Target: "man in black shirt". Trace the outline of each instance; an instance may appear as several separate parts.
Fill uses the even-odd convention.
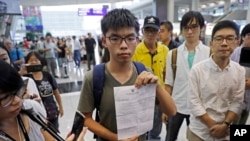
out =
[[[85,38],[85,44],[87,55],[87,61],[88,67],[88,71],[91,70],[91,65],[90,67],[91,62],[91,58],[93,61],[93,65],[97,64],[95,62],[95,55],[94,51],[96,44],[96,42],[94,38],[93,40],[91,33],[88,33],[88,38]]]
[[[169,50],[176,48],[180,45],[182,44],[173,40],[172,39],[173,30],[173,26],[171,22],[169,21],[162,21],[160,24],[160,31],[159,38],[161,42],[169,48]]]

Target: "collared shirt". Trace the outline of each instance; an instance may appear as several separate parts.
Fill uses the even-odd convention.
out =
[[[164,86],[164,75],[166,71],[166,62],[168,51],[169,51],[167,47],[164,45],[160,43],[157,43],[157,49],[155,53],[153,54],[151,54],[149,50],[146,46],[143,40],[141,43],[137,45],[135,52],[132,58],[133,61],[141,62],[142,63],[146,66],[152,69],[152,70],[156,76],[158,76],[160,84],[163,86]]]
[[[250,110],[250,90],[248,89],[245,90],[244,101],[244,109]],[[231,59],[236,62],[239,63],[241,52],[242,46],[241,46],[237,48],[236,48],[232,54],[231,55]],[[244,67],[246,71],[245,79],[246,79],[250,78],[250,67]]]
[[[177,64],[176,73],[176,77],[174,81],[173,78],[173,71],[171,66],[172,62],[172,50],[168,53],[167,64],[166,76],[165,80],[165,84],[169,85],[173,87],[172,94],[172,96],[177,108],[177,112],[184,114],[190,114],[190,112],[187,106],[187,98],[189,89],[188,82],[190,67],[189,69],[188,58],[188,53],[189,53],[186,47],[185,42],[177,48],[177,59],[176,66]],[[195,57],[194,55],[193,65],[194,65],[199,62],[208,58],[210,53],[210,48],[206,46],[201,42],[195,47]]]
[[[245,72],[244,68],[234,61],[230,61],[227,67],[223,70],[220,69],[218,65],[214,62],[211,57],[197,64],[191,69],[190,74],[189,84],[190,90],[188,102],[189,102],[189,107],[191,111],[190,119],[190,123],[189,127],[191,131],[201,138],[206,141],[216,141],[219,139],[214,139],[209,132],[209,128],[198,118],[206,113],[217,123],[222,123],[225,119],[225,117],[228,111],[231,111],[238,114],[242,111],[243,98],[245,87],[245,82],[244,80],[245,76]],[[223,140],[222,138],[218,140]]]

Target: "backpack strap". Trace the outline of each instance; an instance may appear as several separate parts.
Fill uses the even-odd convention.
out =
[[[96,65],[94,66],[93,71],[93,88],[94,100],[96,111],[96,115],[95,119],[98,123],[100,121],[99,114],[99,110],[101,99],[103,93],[103,89],[105,81],[105,63],[100,63],[102,64]],[[141,72],[146,70],[146,67],[141,63],[137,62],[133,62],[137,70],[137,73],[140,74]],[[94,138],[97,138],[97,135],[94,134]]]
[[[103,91],[104,84],[105,80],[105,63],[100,63],[102,64],[96,65],[94,66],[93,73],[93,90],[95,102],[96,112],[97,110],[96,117],[96,121],[99,122],[99,117],[98,115],[99,109],[101,98]]]
[[[172,52],[171,65],[173,73],[173,80],[175,80],[176,75],[177,61],[177,48],[173,49],[172,48]]]
[[[137,70],[138,75],[139,74],[144,71],[146,71],[146,67],[144,66],[145,65],[139,62],[133,62]]]

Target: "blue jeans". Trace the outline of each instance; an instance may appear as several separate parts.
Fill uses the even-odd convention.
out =
[[[149,131],[148,135],[148,139],[156,139],[158,140],[159,139],[160,141],[161,137],[160,139],[160,135],[162,128],[162,118],[161,120],[162,113],[159,107],[160,106],[155,105],[154,116],[153,127],[151,131]]]
[[[167,132],[166,138],[165,141],[173,141],[177,140],[177,135],[178,137],[179,130],[182,124],[184,119],[186,119],[187,126],[189,125],[190,121],[189,119],[190,115],[188,115],[182,114],[177,112],[175,116],[171,117],[168,118],[168,122],[166,126]]]
[[[74,55],[73,53],[74,57],[74,61],[76,66],[80,67],[81,59],[81,57],[80,50],[74,50]]]

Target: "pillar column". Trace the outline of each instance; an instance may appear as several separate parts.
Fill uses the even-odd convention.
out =
[[[153,12],[152,10],[153,15],[154,15],[160,19],[161,20],[165,20],[169,18],[167,13],[169,12],[168,10],[166,11],[167,7],[168,8],[167,4],[168,6],[168,1],[174,1],[172,0],[153,0],[152,8]],[[164,11],[166,12],[163,12]]]
[[[175,8],[174,4],[174,0],[168,0],[167,6],[167,10],[168,9],[166,13],[167,13],[167,20],[172,21],[170,22],[174,22],[174,8]]]
[[[250,23],[250,10],[247,10],[246,23]],[[248,7],[250,7],[250,0],[248,3]]]
[[[178,14],[179,10],[179,6],[174,6],[174,21],[172,22],[178,22],[179,21],[178,17],[179,19],[179,12]]]
[[[224,0],[225,4],[224,5],[224,14],[228,13],[230,10],[231,4],[231,0]]]
[[[192,0],[191,5],[191,10],[194,11],[199,11],[199,0]]]

